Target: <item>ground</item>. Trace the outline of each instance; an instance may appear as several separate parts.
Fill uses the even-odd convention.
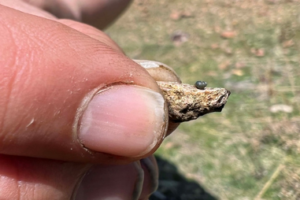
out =
[[[239,199],[244,200],[257,199],[300,199],[300,118],[299,114],[300,102],[300,66],[300,0],[259,0],[255,1],[221,0],[135,0],[129,10],[112,26],[106,31],[124,50],[130,58],[154,60],[165,63],[174,68],[184,82],[192,84],[199,79],[208,82],[208,87],[224,87],[232,92],[227,104],[221,113],[212,113],[197,120],[182,124],[176,132],[166,139],[157,152],[161,169],[160,188],[151,199]]]

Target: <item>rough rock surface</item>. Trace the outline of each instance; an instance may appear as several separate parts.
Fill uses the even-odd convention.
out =
[[[193,120],[205,114],[213,112],[220,112],[226,103],[228,98],[231,92],[223,88],[210,88],[206,87],[203,89],[197,89],[194,85],[185,84],[174,82],[165,82],[157,81],[158,84],[163,93],[168,105],[169,115],[170,119],[174,122],[182,122],[186,121]]]

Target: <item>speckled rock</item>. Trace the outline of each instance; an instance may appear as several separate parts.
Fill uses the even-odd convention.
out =
[[[163,93],[168,105],[169,115],[170,120],[174,122],[181,122],[188,121],[196,119],[200,116],[213,112],[221,112],[231,92],[223,88],[210,88],[206,87],[203,89],[198,89],[192,85],[175,82],[167,82],[157,81],[158,84]]]

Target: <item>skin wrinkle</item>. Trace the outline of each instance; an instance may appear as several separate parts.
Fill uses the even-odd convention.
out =
[[[23,68],[24,74],[20,69],[19,73],[20,81],[24,75],[25,74],[26,79],[21,81],[25,83],[26,84],[22,84],[21,86],[26,88],[18,88],[17,91],[20,90],[26,90],[27,82],[30,83],[30,79],[34,76],[31,75],[33,71],[32,69],[34,68],[31,63],[34,63],[29,61],[41,61],[41,59],[37,59],[43,55],[43,53],[42,49],[45,48],[44,45],[48,49],[54,49],[52,50],[56,49],[50,45],[52,43],[42,42],[45,40],[51,41],[53,40],[46,38],[52,34],[48,33],[46,37],[44,37],[41,40],[41,36],[37,35],[37,37],[35,34],[29,35],[30,30],[29,32],[25,29],[23,29],[22,34],[24,34],[25,38],[26,39],[22,39],[22,41],[27,41],[26,44],[31,44],[31,47],[27,48],[32,50],[30,51],[29,51],[31,59],[24,59],[25,56],[29,55],[27,54],[23,55],[24,63],[28,63],[27,68],[25,66],[27,65],[23,65]],[[32,101],[31,105],[35,104],[36,100],[38,104],[38,99],[35,98],[35,95],[32,96]],[[43,96],[47,95],[46,91],[43,90],[39,92],[39,96]],[[28,120],[31,121],[32,119],[29,115],[29,120],[28,118],[24,118],[25,121],[22,121],[21,124],[26,124]],[[50,81],[44,80],[40,82],[46,87],[49,82]],[[39,64],[44,66],[44,69],[46,69],[48,65],[46,63],[44,64]],[[40,70],[38,74],[45,72],[43,71],[45,70]],[[39,76],[35,76],[38,78],[39,77],[46,77],[43,75]],[[41,92],[44,92],[44,95],[41,95]],[[60,111],[59,109],[56,113],[57,113],[61,112]],[[21,49],[26,49],[25,46]],[[34,113],[36,111],[32,110],[33,114]],[[26,68],[26,72],[25,73],[25,68]],[[34,105],[33,108],[31,109],[34,109]],[[22,46],[24,45],[19,45]]]
[[[55,48],[50,48],[53,46],[49,45],[52,43],[48,41],[52,41],[51,38],[46,37],[51,35],[51,31],[50,33],[48,32],[47,36],[42,38],[38,35],[40,34],[31,34],[31,31],[29,31],[21,26],[20,25],[21,29],[23,35],[28,37],[24,38],[22,42],[26,43],[26,44],[29,48],[31,54],[36,55],[40,55],[41,52],[41,55],[43,51],[42,48],[53,49]],[[31,53],[35,51],[37,51],[40,53]],[[23,49],[27,49],[25,48],[23,47]],[[34,48],[31,47],[34,46]],[[54,31],[52,32],[54,33]],[[56,34],[52,34],[54,35]],[[27,60],[26,58],[25,60]],[[32,61],[31,59],[30,61]]]
[[[85,37],[88,37],[92,40],[89,40],[89,43],[83,43],[90,49],[92,49],[93,53],[93,55],[98,56],[99,54],[104,55],[110,55],[114,54],[117,55],[119,54],[123,56],[124,54],[120,51],[114,51],[117,49],[113,48],[102,41],[95,39],[95,38],[88,35],[86,35],[74,28],[64,25],[64,22],[66,23],[66,20],[58,20],[58,22],[62,21],[63,23],[63,24],[59,23],[55,23],[55,24],[59,24],[59,29],[61,25],[62,26],[68,28],[66,31],[70,31],[70,28],[72,28],[72,30]],[[72,49],[73,49],[77,56],[81,57],[82,55],[81,51],[79,50],[85,46],[77,46],[73,43],[67,43],[68,47],[69,47]],[[85,67],[90,67],[84,63]],[[74,38],[75,41],[78,38]],[[98,30],[96,30],[99,32],[102,32]],[[52,48],[55,49],[56,49],[56,47]],[[67,44],[63,45],[66,46],[66,45]],[[67,24],[68,26],[68,21]],[[68,40],[71,41],[73,40]]]
[[[80,32],[81,33],[85,34],[85,36],[87,36],[97,40],[113,49],[113,50],[121,52],[124,56],[125,54],[121,48],[113,41],[111,39],[105,32],[103,32],[96,28],[87,24],[82,23],[67,19],[60,19],[57,21],[68,26]]]
[[[92,49],[93,53],[93,55],[99,55],[101,53],[103,55],[108,55],[117,54],[112,48],[108,46],[104,43],[97,40],[93,38],[90,39],[97,41],[97,45],[92,45],[94,46],[89,45],[89,48]],[[79,58],[82,57],[82,53],[80,52],[80,48],[71,43],[68,43],[68,45],[74,52]],[[85,63],[81,63],[84,67],[84,69],[89,70],[90,66]],[[98,69],[101,70],[101,68]],[[81,71],[83,70],[81,69],[80,69]],[[98,45],[101,44],[103,45]],[[92,65],[91,67],[93,67]]]
[[[5,85],[8,89],[7,94],[3,94],[2,93],[1,98],[5,99],[3,104],[7,106],[0,106],[4,109],[2,118],[0,126],[0,136],[0,144],[2,143],[6,143],[10,140],[7,140],[7,136],[11,135],[10,134],[6,134],[3,132],[2,132],[6,123],[6,119],[8,115],[9,105],[11,100],[12,92],[13,94],[12,89],[14,84],[16,80],[17,74],[17,70],[11,70],[16,68],[16,64],[18,63],[18,52],[17,50],[18,48],[16,44],[13,32],[8,28],[7,24],[2,23],[4,26],[5,24],[7,28],[6,30],[11,34],[9,34],[11,37],[11,41],[10,43],[12,47],[15,47],[13,52],[16,52],[14,56],[10,57],[12,58],[12,62],[9,66],[11,67],[4,67],[4,69],[9,70],[12,72],[9,76],[6,84]],[[5,145],[0,145],[0,150],[4,150],[3,149]]]
[[[75,53],[79,56],[80,56],[79,53],[77,53],[76,47],[73,47],[71,46],[74,51],[74,53]],[[103,52],[103,50],[101,47],[100,51],[98,47],[97,51],[102,52]],[[42,41],[43,40],[38,40],[38,38],[35,38],[35,41]],[[106,51],[111,53],[113,51],[110,50]],[[112,49],[110,48],[109,47],[105,45],[107,48]],[[96,46],[99,47],[99,45]],[[38,42],[34,42],[36,43]],[[44,44],[46,44],[45,42]],[[46,64],[45,66],[47,66]],[[31,37],[30,38],[31,40]],[[72,43],[71,44],[72,46]]]
[[[21,77],[25,77],[24,76],[25,73],[27,77],[26,81],[27,80],[31,79],[30,78],[31,67],[28,66],[28,62],[21,62],[24,64],[20,65],[19,62],[20,54],[22,54],[21,49],[26,49],[23,44],[19,44],[18,40],[20,40],[20,38],[16,39],[14,32],[18,31],[16,27],[10,27],[8,23],[5,23],[6,27],[6,30],[10,32],[9,36],[10,35],[12,39],[10,43],[10,45],[15,47],[13,52],[17,52],[13,55],[9,56],[14,59],[14,62],[10,64],[10,68],[9,70],[13,72],[10,76],[9,79],[8,86],[9,90],[7,95],[6,96],[6,100],[7,98],[4,108],[2,124],[1,125],[2,129],[4,129],[4,126],[7,124],[5,119],[10,118],[7,114],[11,107],[13,108],[13,104],[12,106],[10,102],[12,101],[11,99],[15,98],[15,94],[18,94],[19,89],[21,88],[15,88],[15,85],[18,85],[23,87],[27,85],[25,84],[15,84],[22,79]],[[9,133],[3,134],[5,133],[0,134],[0,135],[4,136],[0,139],[1,144],[2,143],[7,145],[0,145],[2,147],[1,152],[5,151],[5,146],[10,146],[11,143],[15,141],[11,140],[11,138],[13,138],[14,133],[18,132],[18,129],[22,126],[20,125],[16,124],[12,127],[15,127],[15,129],[9,131]],[[27,41],[27,39],[33,41],[31,37],[26,37],[26,39],[22,39],[22,41]],[[26,32],[24,29],[22,32],[25,37]],[[24,122],[19,120],[19,124],[23,124]],[[31,57],[35,54],[31,53]],[[15,70],[11,69],[15,68]],[[24,56],[21,57],[24,58]],[[29,53],[25,54],[26,55]],[[4,94],[2,97],[3,98]]]
[[[30,62],[27,61],[28,53],[31,58],[35,55],[39,55],[36,53],[32,53],[32,50],[27,53],[22,52],[22,49],[26,49],[26,44],[35,44],[35,50],[42,45],[37,42],[43,40],[37,40],[38,37],[28,37],[27,33],[21,25],[22,34],[26,38],[21,38],[21,43],[19,37],[15,37],[15,33],[19,27],[8,27],[7,30],[10,31],[12,40],[11,39],[11,44],[13,44],[16,53],[13,57],[15,62],[11,65],[16,69],[14,73],[9,78],[9,89],[10,87],[9,93],[7,96],[7,100],[5,104],[5,109],[4,116],[7,116],[8,110],[12,110],[10,108],[14,109],[14,105],[9,102],[15,102],[10,99],[18,98],[18,94],[20,90],[24,90],[30,81],[31,76],[33,67],[30,66]],[[18,130],[22,125],[14,124],[15,129],[10,130],[10,133],[2,135],[6,136],[0,140],[8,146],[12,142],[10,139]],[[23,121],[19,121],[19,124],[23,124],[27,118],[25,117]],[[5,127],[5,120],[2,121],[1,127]],[[24,60],[22,65],[20,65],[20,57]],[[25,84],[16,84],[21,81]],[[21,86],[16,89],[15,85]],[[25,45],[24,46],[24,41],[27,41]],[[25,74],[26,79],[23,80]],[[5,146],[4,144],[0,146]],[[2,151],[4,150],[2,147]],[[7,117],[10,118],[10,116]]]
[[[94,53],[93,51],[94,55],[98,55],[101,51],[101,54],[103,54],[107,53],[107,55],[116,54],[118,54],[114,49],[108,46],[104,43],[97,40],[98,45],[94,45],[89,49],[94,48]],[[77,52],[79,48],[77,46],[73,46],[72,43],[69,43],[69,47],[71,47],[74,51],[74,52],[78,53]],[[113,59],[111,63],[108,64],[112,65],[114,64],[114,63]],[[76,55],[80,56],[82,55],[78,54]],[[99,43],[102,44],[104,45],[99,45]],[[87,67],[89,66],[84,66]],[[90,44],[89,46],[91,46]],[[124,76],[123,74],[122,76]]]

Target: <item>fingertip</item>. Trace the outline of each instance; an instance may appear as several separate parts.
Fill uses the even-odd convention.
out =
[[[146,155],[154,150],[164,137],[167,125],[167,116],[165,113],[165,101],[161,94],[142,87],[130,85],[114,85],[96,94],[91,100],[83,113],[80,121],[79,138],[83,145],[90,150],[99,152],[128,157],[140,157]]]

